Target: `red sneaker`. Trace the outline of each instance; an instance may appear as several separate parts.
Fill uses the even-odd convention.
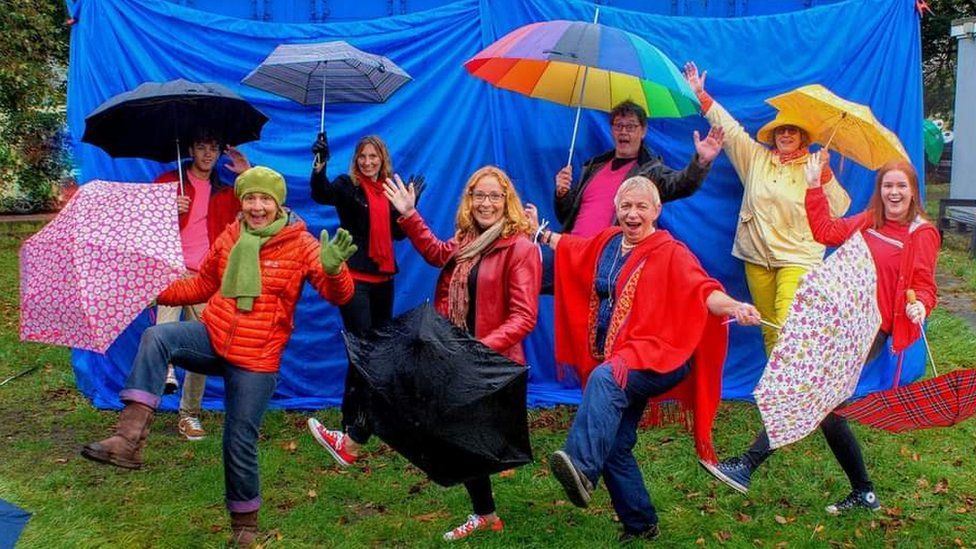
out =
[[[307,422],[308,427],[312,434],[319,444],[329,452],[342,467],[349,466],[357,460],[359,457],[350,453],[346,450],[346,445],[347,435],[340,431],[327,430],[319,421],[314,418],[309,418]]]
[[[503,531],[504,527],[503,521],[499,518],[495,518],[495,520],[491,521],[483,516],[471,514],[465,522],[442,536],[445,541],[454,541],[462,539],[470,535],[478,530],[487,530],[495,532],[499,532]]]

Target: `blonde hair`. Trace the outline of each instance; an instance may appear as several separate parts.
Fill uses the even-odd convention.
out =
[[[481,179],[492,176],[498,180],[505,197],[502,217],[503,221],[502,237],[509,237],[516,234],[532,235],[528,218],[525,214],[523,206],[511,180],[503,170],[495,166],[488,165],[476,170],[469,178],[465,185],[461,202],[456,213],[456,230],[455,237],[459,241],[468,233],[480,233],[481,231],[472,215],[473,203],[472,193],[474,188]]]
[[[619,207],[620,199],[623,194],[631,190],[645,190],[651,194],[655,206],[661,205],[660,193],[655,183],[649,178],[645,176],[632,176],[624,181],[618,189],[614,197],[613,202],[615,208]]]
[[[381,160],[381,164],[378,175],[378,181],[384,181],[388,178],[392,177],[393,172],[392,161],[387,147],[380,137],[375,135],[367,135],[360,139],[357,143],[354,154],[351,160],[349,171],[349,175],[353,182],[358,185],[358,176],[366,177],[360,172],[357,161],[359,156],[362,152],[366,145],[372,145],[376,150]]]

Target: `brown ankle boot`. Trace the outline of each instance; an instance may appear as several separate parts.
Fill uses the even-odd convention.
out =
[[[143,463],[142,454],[155,411],[142,403],[128,402],[120,414],[114,435],[106,439],[86,445],[81,452],[82,456],[91,460],[129,469],[140,469]]]
[[[255,546],[258,534],[257,521],[258,511],[251,511],[253,512],[241,513],[231,512],[231,521],[232,535],[227,545],[230,547],[238,547],[247,548]]]

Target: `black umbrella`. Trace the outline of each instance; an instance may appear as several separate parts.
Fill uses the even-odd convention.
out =
[[[267,122],[268,118],[245,100],[224,86],[214,83],[198,83],[179,79],[166,82],[147,82],[130,91],[119,94],[105,101],[86,118],[86,126],[82,141],[100,147],[113,157],[133,157],[168,162],[179,159],[179,145],[190,145],[194,132],[201,128],[211,131],[225,144],[235,145],[259,139],[262,126]]]
[[[529,463],[532,458],[528,433],[526,403],[527,369],[496,353],[447,321],[428,305],[422,305],[394,319],[388,324],[363,338],[345,333],[346,343],[351,362],[363,376],[370,390],[370,409],[375,433],[440,485],[448,486]]]

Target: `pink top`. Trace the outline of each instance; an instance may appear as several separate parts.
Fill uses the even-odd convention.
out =
[[[209,249],[209,242],[207,228],[208,205],[211,189],[209,180],[196,178],[187,171],[188,183],[193,186],[195,199],[191,202],[187,223],[180,233],[185,264],[187,268],[194,271],[198,270]]]
[[[877,291],[879,311],[882,319],[881,330],[888,334],[892,331],[896,293],[901,261],[902,250],[910,238],[908,225],[886,219],[884,226],[879,231],[871,228],[864,231],[865,240],[872,256],[876,267],[878,284]]]
[[[613,198],[628,173],[636,163],[635,159],[614,170],[612,168],[612,160],[607,162],[592,178],[584,191],[577,219],[570,234],[583,237],[590,237],[613,224],[615,213]]]

